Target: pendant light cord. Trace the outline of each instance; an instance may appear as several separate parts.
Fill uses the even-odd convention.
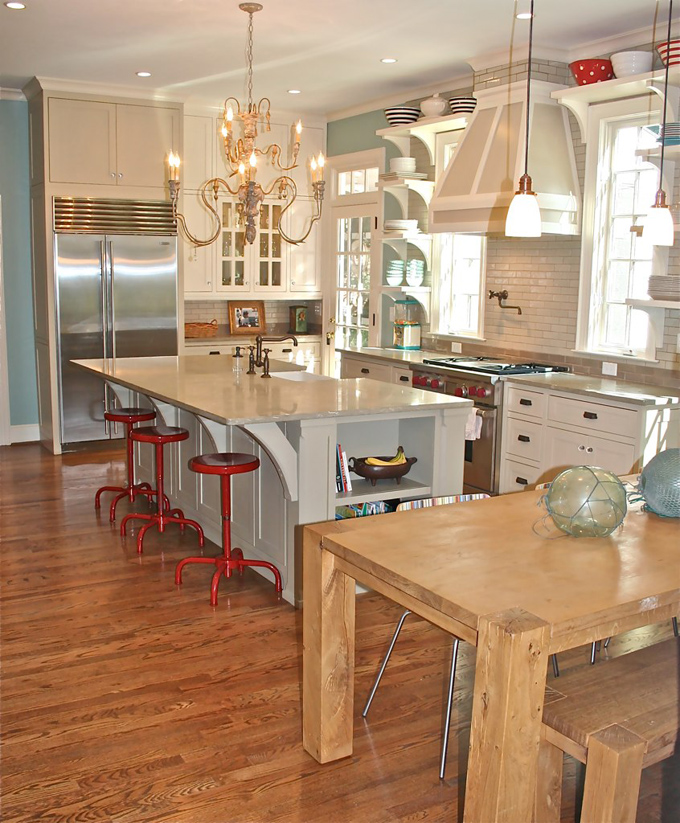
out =
[[[531,79],[532,57],[533,29],[534,17],[534,0],[531,0],[530,9],[529,44],[527,70],[526,119],[525,128],[525,164],[524,171],[525,177],[528,173],[529,137],[530,112]]]
[[[669,73],[669,69],[671,60],[671,32],[672,10],[673,0],[669,0],[669,10],[667,36],[667,41],[665,71],[662,117],[661,140],[660,172],[659,183],[659,190],[663,189],[663,174],[665,150],[667,107]]]

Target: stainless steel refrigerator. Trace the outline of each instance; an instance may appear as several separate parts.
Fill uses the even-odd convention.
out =
[[[111,430],[103,416],[106,408],[113,404],[102,381],[71,364],[72,359],[173,355],[177,355],[177,237],[170,235],[59,234],[55,235],[55,263],[59,349],[61,432],[62,444],[105,439],[120,434]]]

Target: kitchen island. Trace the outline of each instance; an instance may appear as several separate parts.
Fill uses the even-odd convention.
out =
[[[247,555],[274,563],[282,574],[284,599],[298,604],[301,600],[301,525],[334,519],[336,508],[354,503],[456,494],[462,491],[465,425],[472,403],[468,400],[365,379],[340,380],[300,371],[288,364],[272,360],[272,377],[245,374],[226,369],[222,358],[183,356],[74,361],[106,381],[123,405],[152,405],[160,422],[189,429],[190,439],[175,445],[166,458],[166,490],[175,504],[204,527],[208,538],[220,545],[219,485],[216,478],[192,473],[187,462],[197,454],[224,451],[248,452],[261,459],[260,471],[240,477],[233,485],[233,531],[235,542]],[[393,480],[378,481],[376,487],[355,475],[352,491],[336,492],[335,454],[338,442],[349,456],[390,455],[402,444],[408,456],[418,460],[399,484]],[[151,449],[140,448],[136,456],[137,478],[149,480],[153,477]]]

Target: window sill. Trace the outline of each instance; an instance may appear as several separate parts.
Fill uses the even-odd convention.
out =
[[[458,341],[463,342],[467,341],[480,342],[486,342],[486,338],[475,335],[452,334],[440,333],[432,333],[428,336],[434,337],[433,338],[447,341]]]
[[[615,361],[623,363],[634,363],[644,365],[655,365],[659,363],[659,359],[650,359],[642,356],[617,354],[608,352],[576,349],[571,351],[577,355],[609,361]]]

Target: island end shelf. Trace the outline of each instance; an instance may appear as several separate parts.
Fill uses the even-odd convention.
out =
[[[190,439],[173,445],[166,455],[167,491],[174,503],[202,525],[209,539],[220,545],[219,479],[189,471],[188,460],[197,454],[224,451],[248,452],[261,459],[260,471],[239,477],[233,485],[232,534],[247,555],[274,563],[282,574],[284,599],[292,603],[301,604],[301,525],[334,519],[336,507],[376,500],[409,499],[461,493],[463,480],[464,432],[472,401],[363,378],[340,380],[299,371],[289,364],[272,360],[272,379],[226,370],[220,359],[195,356],[82,360],[73,362],[107,381],[123,406],[150,405],[157,411],[157,422],[188,428]],[[352,492],[336,492],[336,444],[340,442],[349,456],[394,454],[400,444],[417,461],[402,482],[381,480],[375,486],[355,475]],[[137,448],[135,462],[137,481],[153,479],[152,449]]]

